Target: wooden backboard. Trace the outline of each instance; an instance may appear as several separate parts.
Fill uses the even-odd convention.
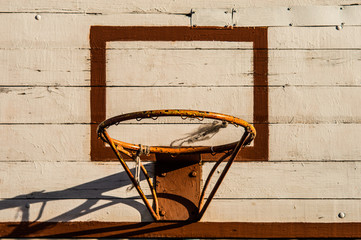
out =
[[[361,237],[360,194],[361,165],[360,130],[360,84],[361,28],[357,17],[361,11],[357,5],[345,5],[344,1],[271,1],[247,2],[207,1],[183,2],[109,1],[105,4],[85,0],[62,2],[39,1],[35,4],[22,0],[0,2],[2,25],[0,57],[0,237],[107,237],[140,238],[176,237],[183,238],[278,238]],[[95,132],[98,123],[108,117],[128,112],[166,108],[182,108],[214,111],[237,116],[254,123],[258,132],[257,140],[237,158],[203,218],[198,222],[154,222],[136,192],[128,189],[131,183],[123,170],[111,153],[96,137]],[[141,122],[122,126],[124,139],[141,143],[145,141],[170,142],[169,132],[174,129],[188,133],[188,125],[175,123],[163,125]],[[214,156],[204,154],[200,183],[203,183],[214,163]],[[152,177],[157,173],[151,156],[145,164]],[[231,133],[220,135],[219,141],[231,141]],[[143,179],[140,184],[150,196],[146,183]],[[134,163],[128,162],[133,171]]]

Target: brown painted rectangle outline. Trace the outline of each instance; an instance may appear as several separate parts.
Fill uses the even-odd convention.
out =
[[[91,61],[91,84],[90,97],[91,119],[91,148],[90,155],[92,161],[106,161],[117,160],[112,152],[103,145],[102,141],[98,140],[96,132],[97,125],[106,118],[106,43],[113,41],[222,41],[245,42],[253,42],[253,50],[254,92],[253,120],[257,131],[257,135],[253,146],[245,148],[235,160],[259,160],[263,161],[268,160],[269,150],[268,102],[268,48],[267,27],[261,27],[250,28],[244,27],[227,28],[207,27],[134,27],[104,26],[91,26],[90,33]],[[202,154],[202,160],[207,161],[214,161],[220,157],[209,154]],[[147,160],[154,160],[154,156],[150,156]]]

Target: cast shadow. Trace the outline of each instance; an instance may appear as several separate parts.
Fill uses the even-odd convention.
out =
[[[118,189],[122,187],[130,186],[131,182],[123,180],[128,178],[127,174],[123,171],[122,172],[111,175],[66,189],[58,191],[54,191],[48,192],[45,190],[23,194],[12,198],[0,201],[0,214],[3,209],[17,208],[21,216],[21,221],[8,236],[1,236],[6,237],[19,236],[19,233],[33,234],[39,232],[44,229],[59,222],[68,222],[96,211],[101,211],[111,206],[118,205],[121,207],[125,204],[135,209],[141,213],[141,221],[151,221],[150,215],[142,215],[148,211],[144,211],[145,207],[143,203],[139,201],[139,198],[121,198],[107,195],[106,192]],[[37,222],[42,216],[46,208],[47,203],[51,201],[58,201],[65,200],[68,199],[83,199],[86,201],[68,211],[49,219],[45,222]],[[30,223],[30,212],[31,204],[38,204],[42,204],[35,220]],[[24,204],[24,201],[18,201],[21,200],[26,200],[28,199],[30,203]],[[99,200],[101,200],[106,203],[99,205]],[[144,176],[141,176],[141,181],[145,181]],[[89,191],[91,191],[91,199],[89,196]],[[148,173],[152,169],[147,169]],[[146,166],[144,167],[148,168],[151,166]],[[121,202],[118,200],[126,200]]]

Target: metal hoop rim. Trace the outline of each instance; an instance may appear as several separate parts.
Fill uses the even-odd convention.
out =
[[[189,110],[179,109],[166,109],[162,110],[154,110],[133,112],[112,117],[99,124],[97,130],[98,137],[107,142],[102,133],[109,127],[128,120],[137,119],[153,118],[174,116],[187,117],[201,119],[205,118],[225,121],[234,125],[243,127],[250,135],[249,139],[245,145],[249,144],[256,137],[256,131],[254,126],[242,119],[229,115],[206,111]],[[237,143],[238,142],[228,143],[228,144],[213,146],[167,147],[169,146],[150,146],[150,153],[165,153],[174,154],[197,153],[214,153],[223,152],[234,148]],[[139,144],[135,144],[124,142],[114,139],[112,139],[116,145],[119,145],[128,150],[137,151],[140,149]]]

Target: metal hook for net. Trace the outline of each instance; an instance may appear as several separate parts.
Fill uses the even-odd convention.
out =
[[[156,117],[152,117],[151,116],[152,120],[157,120],[158,118],[158,116],[154,116]]]
[[[198,117],[194,117],[200,121],[203,121],[204,120],[204,116],[201,117],[203,118]]]
[[[143,119],[139,117],[140,118],[136,118],[137,121],[141,121]]]
[[[185,120],[189,117],[187,116],[182,116],[181,114],[181,119]]]

